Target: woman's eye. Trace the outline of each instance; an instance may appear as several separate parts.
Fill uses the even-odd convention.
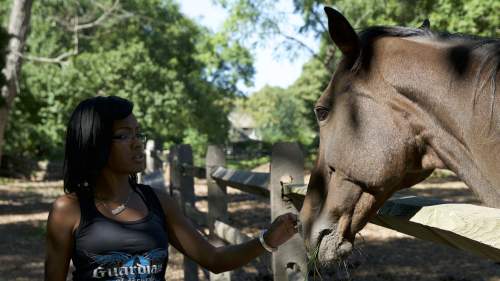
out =
[[[128,139],[128,135],[122,134],[118,134],[116,135],[115,135],[111,138],[119,140],[124,140]]]
[[[328,117],[329,109],[325,107],[318,107],[314,109],[315,113],[315,114],[318,121],[324,121]]]

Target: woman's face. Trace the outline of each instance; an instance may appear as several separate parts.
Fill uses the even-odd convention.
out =
[[[112,131],[112,141],[110,155],[108,160],[107,167],[115,173],[126,174],[138,173],[145,169],[144,141],[142,132],[134,115],[132,113],[124,119],[114,121]]]

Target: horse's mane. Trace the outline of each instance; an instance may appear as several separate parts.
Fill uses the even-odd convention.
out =
[[[362,45],[370,44],[374,40],[381,37],[420,37],[427,38],[438,41],[460,41],[464,44],[478,48],[482,46],[491,44],[496,46],[496,55],[500,56],[499,48],[500,46],[500,39],[491,38],[459,33],[453,33],[438,31],[432,31],[427,28],[417,28],[400,27],[396,26],[392,27],[386,26],[373,26],[362,30],[359,35]]]
[[[415,29],[417,28],[378,26],[374,26],[362,30],[359,34],[361,49],[360,55],[352,67],[350,71],[357,72],[364,68],[369,68],[371,58],[373,50],[371,45],[376,39],[384,37],[413,37],[426,38],[431,41],[452,43],[449,50],[450,58],[455,65],[458,73],[462,75],[467,66],[466,58],[472,51],[476,52],[480,59],[480,64],[475,76],[476,82],[474,96],[474,106],[476,103],[477,97],[489,82],[491,86],[492,100],[490,111],[490,124],[494,122],[493,118],[494,102],[496,94],[496,77],[500,71],[500,39],[489,38],[465,34],[433,31],[427,28]],[[486,77],[486,79],[481,79],[481,77]]]
[[[359,35],[361,46],[361,55],[356,63],[357,67],[362,67],[367,60],[366,56],[371,55],[371,45],[376,39],[384,37],[415,37],[426,38],[432,41],[456,43],[449,47],[469,51],[478,50],[478,54],[482,57],[482,61],[497,63],[497,72],[500,67],[500,39],[489,38],[465,34],[433,31],[426,28],[420,29],[403,27],[373,26],[365,29],[360,32]]]

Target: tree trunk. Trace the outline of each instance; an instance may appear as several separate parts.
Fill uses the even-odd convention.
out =
[[[19,91],[19,78],[22,60],[21,55],[23,51],[25,44],[30,22],[31,9],[32,5],[32,0],[14,0],[13,3],[9,21],[8,32],[11,37],[9,43],[5,68],[2,70],[6,79],[6,83],[1,90],[1,97],[4,101],[0,107],[0,163],[2,156],[2,149],[4,141],[4,135],[5,129],[8,123],[8,118],[12,104]]]

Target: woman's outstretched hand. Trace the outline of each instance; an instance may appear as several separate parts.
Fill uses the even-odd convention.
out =
[[[298,219],[297,215],[291,213],[287,213],[277,217],[273,222],[269,228],[264,235],[264,239],[266,244],[274,248],[278,247],[290,239],[294,235],[298,232]]]

